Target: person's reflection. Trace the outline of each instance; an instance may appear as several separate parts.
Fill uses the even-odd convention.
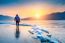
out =
[[[16,38],[19,38],[20,33],[19,30],[19,26],[16,26],[16,33],[15,34]]]

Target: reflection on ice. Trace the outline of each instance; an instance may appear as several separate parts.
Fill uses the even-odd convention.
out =
[[[19,26],[16,26],[16,30],[15,37],[18,39],[20,35]]]

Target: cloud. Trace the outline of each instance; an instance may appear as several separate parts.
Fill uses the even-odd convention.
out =
[[[25,3],[23,2],[28,2],[25,0],[0,0],[0,6],[12,5],[15,4],[15,5]]]
[[[45,3],[43,2],[55,5],[65,5],[65,0],[0,0],[0,6],[13,5],[13,4],[17,5],[25,3],[34,2],[40,2]]]
[[[65,0],[46,0],[48,3],[58,5],[65,5]]]

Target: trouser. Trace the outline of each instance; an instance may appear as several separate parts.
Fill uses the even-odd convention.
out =
[[[19,26],[19,21],[16,21],[16,26]]]

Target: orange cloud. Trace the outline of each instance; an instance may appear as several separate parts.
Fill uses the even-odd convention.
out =
[[[11,16],[15,16],[17,13],[22,17],[34,17],[35,16],[40,17],[40,16],[48,14],[54,12],[58,12],[65,11],[65,6],[57,6],[46,4],[40,3],[42,4],[38,3],[36,3],[34,4],[24,5],[20,6],[10,7],[4,8],[0,8],[0,13]]]

